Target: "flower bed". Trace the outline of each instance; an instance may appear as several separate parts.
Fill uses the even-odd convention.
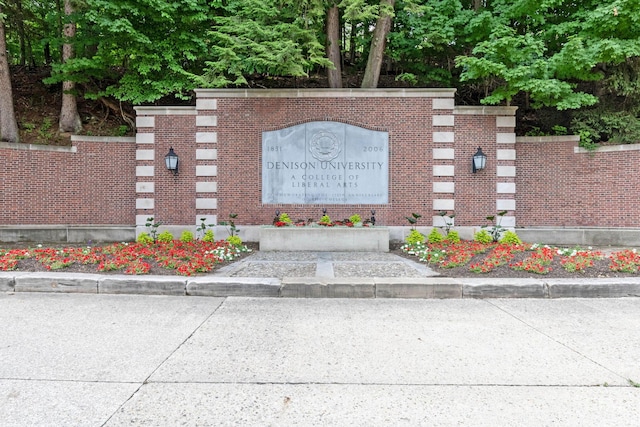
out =
[[[403,245],[401,249],[403,253],[428,264],[443,275],[471,277],[475,276],[510,277],[518,277],[548,275],[555,277],[608,277],[640,273],[640,258],[635,249],[613,251],[606,257],[602,251],[578,248],[562,248],[533,244],[506,244],[492,243],[484,244],[476,242],[462,241],[458,243],[444,243]]]
[[[187,243],[177,240],[164,243],[160,242],[148,244],[138,243],[119,243],[103,246],[52,248],[44,248],[40,247],[25,249],[0,250],[0,271],[20,270],[20,263],[35,262],[42,270],[49,271],[60,270],[90,272],[115,272],[127,274],[150,274],[152,267],[170,270],[175,274],[190,276],[194,274],[209,272],[219,264],[233,260],[249,250],[245,245],[235,246],[225,241],[213,242],[196,241]]]

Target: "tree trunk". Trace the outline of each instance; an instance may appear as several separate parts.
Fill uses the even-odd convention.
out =
[[[16,21],[16,25],[19,39],[20,53],[19,64],[22,66],[26,65],[27,59],[26,60],[27,55],[26,42],[25,38],[24,15],[21,0],[17,0],[15,3],[17,11]]]
[[[6,48],[6,44],[4,20],[0,18],[0,140],[17,143],[19,140],[19,134],[14,110],[11,80]],[[2,5],[0,2],[0,16],[2,15]]]
[[[82,125],[77,108],[77,102],[75,92],[75,82],[71,81],[64,81],[62,85],[63,92],[62,97],[62,104],[59,123],[59,131],[77,133],[82,129]],[[71,22],[64,25],[63,31],[66,41],[63,45],[63,55],[62,59],[64,63],[73,57],[73,45],[67,42],[74,37],[76,32],[76,27],[75,23]],[[67,16],[71,15],[74,11],[70,0],[65,0],[64,4],[65,12]]]
[[[339,9],[336,3],[327,12],[326,30],[327,34],[327,48],[326,46],[327,57],[333,64],[335,68],[333,69],[327,68],[328,84],[330,88],[342,88],[341,65],[340,38],[340,26]]]
[[[384,57],[384,52],[386,44],[386,39],[391,28],[392,16],[387,11],[388,8],[393,9],[396,0],[381,0],[380,5],[381,11],[376,23],[364,76],[361,86],[363,88],[376,88],[378,84],[381,69]]]

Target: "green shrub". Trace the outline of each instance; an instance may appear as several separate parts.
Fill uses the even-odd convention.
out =
[[[361,217],[359,214],[355,214],[349,217],[349,221],[354,224],[360,223],[361,221]]]
[[[450,230],[447,235],[446,237],[446,241],[450,243],[459,243],[461,239],[460,240],[459,233],[455,230]]]
[[[630,111],[615,111],[603,105],[594,108],[582,110],[575,113],[571,124],[573,131],[579,134],[587,133],[593,138],[594,142],[603,141],[608,141],[615,144],[624,144],[635,143],[640,140],[640,122],[634,112]]]
[[[167,231],[163,231],[165,232],[160,233],[157,238],[158,241],[164,243],[169,243],[173,241],[173,235],[169,232]]]
[[[281,213],[279,216],[279,221],[283,222],[287,224],[291,224],[292,222],[292,221],[287,213]]]
[[[207,242],[213,242],[215,241],[214,237],[214,233],[213,230],[210,229],[206,231],[202,239],[202,241]]]
[[[191,242],[194,240],[194,236],[192,232],[186,230],[182,232],[180,239],[181,242],[187,243]]]
[[[331,222],[331,220],[329,216],[325,214],[326,215],[323,215],[319,221],[320,224],[330,224]]]
[[[142,232],[137,236],[136,241],[138,243],[147,245],[149,244],[153,244],[154,242],[153,238],[147,233],[146,232]]]
[[[427,238],[429,243],[440,243],[444,240],[444,236],[435,228],[433,228]]]
[[[425,236],[421,233],[416,230],[417,229],[411,229],[410,233],[409,233],[405,239],[405,242],[410,245],[416,245],[414,244],[424,243],[425,239]]]
[[[506,231],[505,231],[502,237],[499,241],[499,243],[506,244],[511,244],[518,245],[523,243],[515,231],[508,230]]]
[[[493,238],[489,232],[485,229],[481,229],[481,230],[475,233],[474,236],[474,241],[479,242],[477,243],[487,244],[493,242]]]
[[[242,240],[239,236],[235,235],[227,237],[226,241],[235,246],[241,246],[242,244]]]

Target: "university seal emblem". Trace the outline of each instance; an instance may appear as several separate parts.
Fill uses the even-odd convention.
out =
[[[311,138],[309,149],[313,157],[318,160],[324,162],[328,162],[334,160],[340,153],[342,149],[340,141],[336,135],[327,131],[319,131]]]

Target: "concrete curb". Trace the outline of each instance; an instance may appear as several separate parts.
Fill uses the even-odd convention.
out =
[[[52,273],[0,272],[0,292],[10,293],[19,292],[87,293],[102,294],[127,294],[224,297],[230,296],[253,297],[327,298],[479,298],[599,298],[640,297],[640,278],[564,279],[532,279],[453,278],[439,277],[411,278],[303,278],[287,277],[282,279],[264,278],[202,276],[190,278],[178,276],[142,276],[65,273]]]

